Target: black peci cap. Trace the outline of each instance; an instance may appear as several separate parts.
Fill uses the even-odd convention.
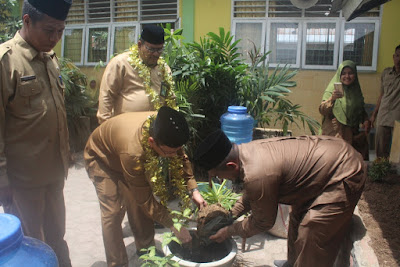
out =
[[[194,157],[194,163],[204,169],[208,171],[214,168],[220,164],[228,155],[232,148],[232,144],[231,142],[222,130],[217,130],[206,137],[198,147],[195,152]]]
[[[145,41],[152,44],[164,44],[164,30],[162,27],[155,25],[145,25],[143,28],[142,32],[140,37]]]
[[[43,13],[58,20],[65,21],[72,3],[72,0],[28,0],[29,3],[38,10]]]
[[[185,118],[181,113],[167,106],[162,106],[159,110],[156,118],[153,124],[153,137],[157,140],[163,145],[170,147],[175,148],[179,147],[185,144],[189,139],[189,128]]]

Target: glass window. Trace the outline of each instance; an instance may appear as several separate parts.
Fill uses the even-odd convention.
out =
[[[71,7],[69,14],[66,20],[66,28],[62,46],[62,50],[63,55],[70,57],[75,63],[92,65],[97,64],[100,60],[106,62],[113,54],[120,53],[126,50],[137,41],[140,25],[151,24],[166,25],[168,22],[173,28],[178,21],[178,0],[74,0]]]
[[[343,48],[343,60],[351,60],[355,62],[358,66],[372,66],[375,34],[375,23],[346,23],[344,31]]]
[[[66,29],[64,32],[64,37],[63,48],[64,52],[63,57],[65,57],[69,59],[73,62],[75,62],[80,63],[82,58],[82,47],[83,33],[83,29]]]
[[[88,45],[88,53],[87,62],[90,63],[97,63],[100,61],[106,62],[107,61],[107,57],[108,35],[108,28],[90,28],[89,31],[88,38],[89,36]]]
[[[269,60],[271,63],[284,64],[296,64],[298,49],[299,34],[298,23],[271,23],[270,29],[269,44],[269,49],[271,52],[269,56]]]
[[[306,33],[305,64],[308,65],[315,65],[332,66],[334,63],[335,49],[335,45],[336,23],[307,23]]]
[[[246,63],[251,63],[257,53],[264,53],[261,49],[263,45],[263,23],[236,23],[236,29],[235,40],[242,40],[238,43],[239,51],[242,55],[243,60],[244,59]]]
[[[114,45],[113,52],[114,54],[118,54],[123,52],[127,49],[133,44],[135,43],[136,37],[136,26],[128,27],[120,26],[122,27],[115,27],[114,34]]]

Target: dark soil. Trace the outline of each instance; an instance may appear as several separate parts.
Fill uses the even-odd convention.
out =
[[[226,240],[222,243],[216,243],[214,242],[206,246],[200,245],[200,240],[199,240],[195,230],[191,230],[190,232],[192,236],[192,248],[184,247],[177,243],[173,241],[168,245],[171,252],[173,254],[179,258],[192,262],[201,263],[206,263],[220,260],[228,255],[232,249],[232,245],[230,241]]]
[[[214,234],[220,229],[225,226],[232,223],[231,220],[229,211],[225,209],[219,204],[212,204],[203,208],[198,212],[197,223],[197,235],[202,246],[206,246],[212,242],[208,238]]]
[[[362,219],[367,229],[367,232],[371,239],[370,245],[373,249],[378,259],[380,267],[389,267],[400,266],[400,186],[400,176],[396,174],[390,174],[381,183],[372,182],[368,179],[363,193],[358,205]]]

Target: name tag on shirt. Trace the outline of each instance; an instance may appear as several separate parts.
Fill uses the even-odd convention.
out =
[[[32,80],[36,79],[36,76],[35,75],[31,75],[29,76],[24,76],[20,78],[21,82],[29,81]]]

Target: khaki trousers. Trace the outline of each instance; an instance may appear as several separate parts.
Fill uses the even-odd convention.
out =
[[[390,154],[391,143],[392,139],[392,135],[393,127],[383,126],[378,126],[376,130],[375,142],[376,152],[376,156],[378,157],[382,157],[389,158]]]
[[[128,266],[128,259],[124,242],[121,224],[125,214],[125,205],[130,226],[135,238],[135,243],[137,251],[155,244],[154,241],[154,221],[146,215],[140,207],[136,205],[129,188],[119,179],[95,176],[90,177],[96,189],[101,211],[101,216],[103,239],[108,266]]]
[[[345,236],[349,234],[354,209],[361,195],[353,196],[351,200],[344,202],[318,205],[310,209],[303,210],[292,207],[292,211],[290,217],[288,239],[288,263],[292,266],[298,267],[311,266],[319,266],[330,267],[334,265],[336,258]]]
[[[38,239],[48,244],[54,251],[58,258],[59,266],[66,267],[71,266],[68,245],[64,239],[65,231],[65,205],[63,192],[64,184],[64,179],[59,179],[59,181],[50,185],[34,188],[24,188],[12,186],[11,188],[13,197],[11,206],[5,207],[5,212],[12,214],[18,217],[21,221],[22,228],[25,235],[31,237]]]

